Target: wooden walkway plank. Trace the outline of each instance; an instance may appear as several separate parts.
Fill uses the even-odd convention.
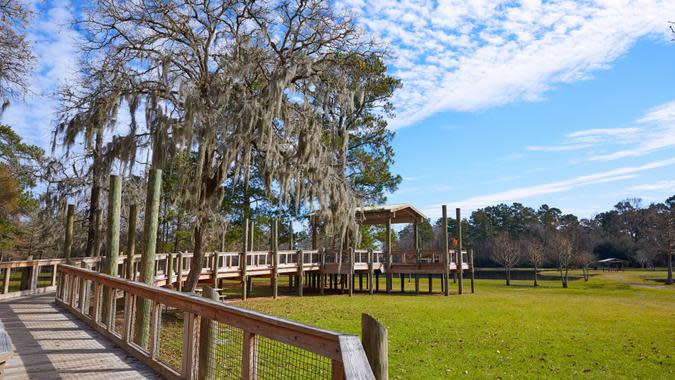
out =
[[[6,331],[14,347],[14,357],[7,362],[4,375],[8,379],[104,379],[108,380],[119,379],[159,379],[157,375],[147,367],[115,346],[69,314],[54,305],[54,293],[44,294],[8,300],[0,302],[0,330]]]

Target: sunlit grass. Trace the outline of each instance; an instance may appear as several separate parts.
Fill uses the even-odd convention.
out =
[[[571,281],[569,289],[562,289],[558,280],[543,280],[539,288],[531,288],[531,281],[518,280],[509,288],[500,280],[477,280],[477,294],[446,297],[438,295],[368,295],[364,294],[296,297],[285,296],[277,300],[259,298],[238,304],[275,315],[338,331],[355,334],[360,334],[360,314],[364,312],[375,316],[389,329],[390,371],[391,378],[437,378],[448,377],[495,378],[589,377],[596,378],[675,378],[675,287],[654,281],[666,277],[663,271],[637,271],[609,272],[593,271],[589,283],[579,279]],[[263,295],[269,291],[269,279],[256,284],[254,292]],[[427,291],[427,279],[421,279],[421,291]],[[406,291],[414,290],[414,280],[406,284]],[[435,292],[440,291],[440,282],[437,278],[434,283]],[[396,281],[394,290],[401,289]]]

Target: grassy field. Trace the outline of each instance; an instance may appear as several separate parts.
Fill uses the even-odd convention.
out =
[[[351,298],[345,295],[293,297],[283,297],[277,300],[262,298],[236,303],[242,306],[321,327],[347,333],[360,334],[360,313],[369,313],[381,321],[389,330],[390,377],[404,379],[413,378],[422,379],[455,377],[478,378],[570,378],[580,376],[595,378],[636,378],[675,379],[675,286],[667,286],[651,280],[665,278],[665,272],[641,271],[595,272],[588,283],[580,279],[572,280],[569,289],[561,289],[558,280],[544,280],[539,288],[532,288],[529,281],[515,281],[513,286],[507,288],[501,280],[478,280],[475,295],[443,297],[439,295],[355,295]],[[256,294],[265,295],[269,290],[267,280],[255,289]],[[412,282],[405,285],[408,292],[414,288]],[[426,291],[427,285],[423,278],[421,288]],[[437,279],[434,288],[441,289]]]

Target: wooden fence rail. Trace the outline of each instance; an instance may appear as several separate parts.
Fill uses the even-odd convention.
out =
[[[57,265],[58,282],[56,296],[57,303],[167,379],[198,379],[199,363],[210,363],[212,373],[238,373],[242,379],[252,379],[287,374],[291,377],[345,379],[375,379],[359,337],[337,333],[266,315],[194,295],[169,290],[68,265]],[[141,302],[151,302],[150,339],[141,339],[134,334],[135,308]],[[200,339],[201,320],[210,320],[208,332],[216,334],[210,339]],[[211,342],[217,346],[200,347],[200,342]],[[102,317],[102,310],[106,310],[107,320]],[[105,298],[110,304],[102,305]]]

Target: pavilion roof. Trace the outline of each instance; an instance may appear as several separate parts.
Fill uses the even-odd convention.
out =
[[[366,225],[386,224],[389,219],[392,224],[422,222],[426,217],[423,213],[410,204],[394,204],[392,205],[385,205],[371,206],[358,208],[356,213],[357,219],[361,224]]]

